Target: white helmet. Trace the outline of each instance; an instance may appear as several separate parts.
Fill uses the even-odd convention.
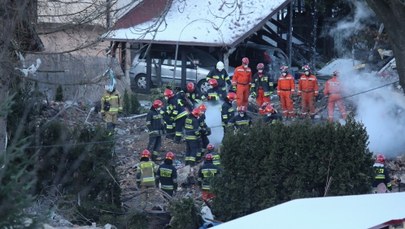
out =
[[[105,90],[111,93],[112,92],[114,91],[114,86],[112,85],[105,85]]]
[[[110,84],[105,85],[105,90],[111,93],[112,92],[114,91],[116,83],[116,80],[113,78],[112,78],[109,83]]]
[[[217,62],[216,67],[219,71],[222,71],[224,68],[224,63],[222,61],[218,61],[220,62]]]

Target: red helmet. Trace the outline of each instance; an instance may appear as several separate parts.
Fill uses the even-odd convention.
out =
[[[194,92],[195,88],[195,84],[192,82],[188,82],[186,86],[188,92]]]
[[[245,106],[239,106],[238,108],[237,106],[237,111],[240,112],[246,112],[247,111],[247,107]]]
[[[262,63],[258,63],[257,66],[258,71],[259,70],[263,70],[264,68],[264,64]]]
[[[288,66],[283,65],[283,66],[280,67],[280,71],[283,72],[281,73],[288,72]]]
[[[242,64],[247,65],[249,64],[249,59],[247,57],[243,57],[242,60]]]
[[[167,151],[165,158],[171,160],[173,160],[175,158],[175,154],[174,153],[169,151],[168,153]]]
[[[194,108],[192,111],[192,115],[196,117],[199,117],[201,113],[200,109],[198,108]]]
[[[201,106],[200,104],[198,108],[201,112],[205,112],[207,109],[207,108],[205,104],[201,104]]]
[[[380,154],[379,153],[376,157],[376,162],[379,163],[385,163],[385,159],[384,155]]]
[[[269,104],[265,107],[264,111],[266,114],[271,113],[275,112],[274,111],[274,107],[270,104]]]
[[[170,98],[174,97],[174,92],[170,89],[165,89],[164,94],[164,96]]]
[[[212,86],[215,87],[219,86],[218,85],[218,83],[216,79],[209,79],[208,83]]]
[[[302,70],[306,71],[310,71],[311,70],[309,66],[310,65],[303,65],[302,68]]]
[[[214,150],[215,146],[212,144],[208,144],[207,146],[207,150],[211,151]]]
[[[156,109],[157,108],[159,108],[163,106],[163,102],[160,100],[155,100],[153,103],[152,107]]]
[[[146,150],[143,150],[141,154],[141,158],[150,158],[151,154],[149,150],[145,149]]]
[[[228,92],[227,97],[229,101],[234,101],[236,98],[236,93],[234,92]]]
[[[209,153],[210,154],[206,154],[205,156],[205,160],[208,161],[212,161],[213,159],[213,155]]]

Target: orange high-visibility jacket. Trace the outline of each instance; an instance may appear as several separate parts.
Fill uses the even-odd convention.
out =
[[[280,76],[278,80],[277,91],[279,94],[280,92],[281,91],[289,91],[294,92],[295,90],[295,82],[293,77],[289,74],[288,74],[284,77],[285,76]]]
[[[314,75],[305,76],[307,75],[301,75],[299,82],[298,89],[298,91],[299,93],[304,92],[313,92],[316,94],[320,93],[319,92],[319,87],[317,79]]]
[[[238,84],[244,85],[248,85],[251,83],[252,77],[252,73],[250,68],[249,67],[245,69],[243,66],[239,66],[235,69],[234,74],[232,78],[232,81],[237,83]]]
[[[340,81],[336,78],[338,77],[333,77],[327,81],[325,85],[324,93],[325,95],[334,94],[340,94],[341,92],[341,88]]]

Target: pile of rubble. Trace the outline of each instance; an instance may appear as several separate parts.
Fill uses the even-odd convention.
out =
[[[128,117],[119,117],[119,123],[116,128],[116,139],[115,152],[117,165],[116,170],[119,177],[119,181],[122,191],[122,200],[124,208],[128,211],[133,210],[144,211],[159,216],[163,215],[168,216],[167,208],[168,204],[172,197],[157,189],[152,192],[153,193],[140,190],[136,187],[136,181],[135,177],[136,171],[136,167],[139,162],[140,152],[147,147],[148,141],[148,136],[145,119],[146,114],[141,114]],[[86,107],[79,104],[70,102],[58,103],[53,102],[47,106],[42,115],[44,119],[61,119],[68,125],[86,124],[90,125],[99,124],[103,122],[100,115],[94,112],[94,108]],[[199,165],[193,168],[184,165],[185,145],[184,143],[177,144],[164,137],[160,156],[164,156],[165,152],[170,151],[174,152],[176,155],[175,165],[178,169],[179,179],[179,190],[174,197],[190,196],[200,202],[201,194],[190,178],[195,178]],[[391,170],[393,176],[398,184],[405,181],[405,152],[404,155],[400,156],[388,161],[388,166]],[[69,228],[67,227],[56,227],[59,228]],[[405,189],[405,186],[399,190]]]

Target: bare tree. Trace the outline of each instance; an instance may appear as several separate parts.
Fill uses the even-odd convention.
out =
[[[392,46],[393,50],[396,60],[396,65],[400,80],[400,85],[405,88],[405,31],[405,0],[367,0],[368,4],[384,24],[387,33]]]

